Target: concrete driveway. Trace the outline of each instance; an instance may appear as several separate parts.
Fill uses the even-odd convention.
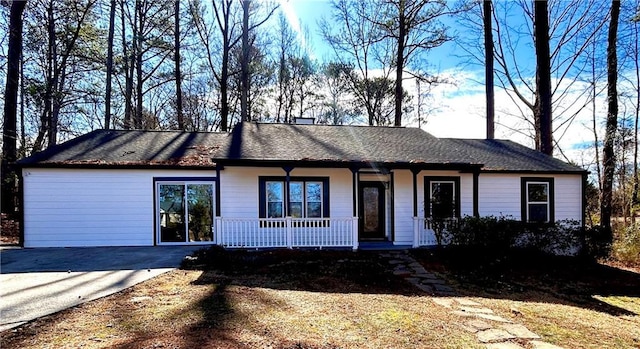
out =
[[[92,300],[109,295],[178,267],[183,258],[203,246],[165,246],[161,247],[107,247],[71,248],[0,249],[0,331],[6,330],[43,316]]]

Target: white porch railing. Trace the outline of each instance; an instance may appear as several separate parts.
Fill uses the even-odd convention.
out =
[[[436,223],[432,218],[418,217],[413,217],[413,226],[414,232],[413,247],[416,248],[422,246],[437,246],[438,243],[434,227],[434,224],[443,224],[442,229],[446,232],[449,227],[458,223],[458,218],[449,218],[441,220]],[[449,239],[447,238],[445,232],[442,244],[444,245],[449,243]]]
[[[352,247],[355,251],[358,247],[358,234],[357,217],[335,218],[294,218],[290,217],[270,219],[258,218],[237,218],[215,217],[216,243],[229,248],[263,248],[284,247],[288,248],[301,247]]]

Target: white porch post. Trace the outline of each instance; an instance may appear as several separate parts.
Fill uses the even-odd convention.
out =
[[[415,217],[414,215],[413,220],[413,248],[415,248],[419,247],[419,239],[420,233],[419,231],[420,221],[419,217]]]
[[[357,250],[359,246],[358,237],[358,217],[352,217],[352,242],[353,250],[355,251]]]
[[[219,245],[221,245],[223,244],[222,239],[222,217],[215,217],[215,222],[214,226],[215,232],[215,243]]]

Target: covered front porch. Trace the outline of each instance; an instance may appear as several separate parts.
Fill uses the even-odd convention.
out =
[[[291,217],[279,218],[258,218],[254,219],[215,217],[215,243],[228,248],[248,248],[252,249],[269,248],[337,248],[344,247],[356,250],[361,247],[372,248],[381,243],[360,239],[358,225],[359,217],[327,218],[295,218]],[[458,220],[452,219],[436,222],[432,218],[413,217],[413,240],[410,246],[414,248],[438,245],[435,229],[447,229],[451,224],[455,224]],[[393,241],[385,241],[386,245],[394,247]]]

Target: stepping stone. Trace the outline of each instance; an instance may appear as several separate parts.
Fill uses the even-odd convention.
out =
[[[395,259],[392,260],[391,261],[390,259],[389,264],[393,265],[397,265],[398,264],[404,263],[403,261]]]
[[[446,282],[444,280],[440,279],[422,279],[421,283],[426,284],[435,284],[444,285]]]
[[[439,278],[435,275],[431,273],[427,272],[426,273],[426,269],[425,271],[416,273],[416,276],[419,277],[424,278],[437,279]]]
[[[505,323],[511,323],[511,321],[502,317],[492,314],[477,313],[473,314],[477,317],[488,320]]]
[[[480,307],[481,305],[481,304],[472,300],[465,298],[459,298],[455,300],[460,304],[464,306]]]
[[[480,342],[485,343],[503,342],[511,339],[515,339],[516,337],[506,331],[499,329],[489,329],[476,333],[476,336]]]
[[[460,309],[465,312],[474,313],[493,314],[493,312],[491,309],[487,308],[479,308],[464,306],[460,307]]]
[[[524,347],[523,347],[518,344],[511,342],[503,342],[499,343],[494,343],[486,344],[486,348],[489,349],[524,349]]]
[[[421,290],[427,293],[431,293],[430,294],[434,292],[434,290],[431,286],[427,285],[419,284],[415,286],[417,287]]]
[[[454,302],[454,300],[449,298],[432,298],[432,301],[437,304],[446,308],[447,308],[451,309]]]
[[[504,324],[499,327],[503,329],[517,337],[521,339],[540,339],[541,337],[535,333],[529,330],[524,326],[519,324]]]
[[[478,331],[482,331],[487,330],[491,328],[490,324],[482,320],[477,319],[473,319],[466,322],[465,323],[466,325],[475,329]]]
[[[534,340],[529,342],[533,349],[563,349],[562,347],[554,345],[553,344],[541,341]]]
[[[411,274],[411,272],[405,269],[404,269],[393,270],[393,274],[399,276],[410,276]]]
[[[463,311],[458,310],[453,312],[454,314],[465,317],[475,317],[487,320],[504,323],[511,323],[511,321],[501,317],[493,314],[475,313],[471,313]]]
[[[454,292],[453,288],[450,287],[446,285],[438,284],[433,284],[435,291],[440,292]]]
[[[418,285],[420,284],[420,279],[418,278],[412,277],[409,277],[405,278],[405,280],[412,284],[417,286]]]

